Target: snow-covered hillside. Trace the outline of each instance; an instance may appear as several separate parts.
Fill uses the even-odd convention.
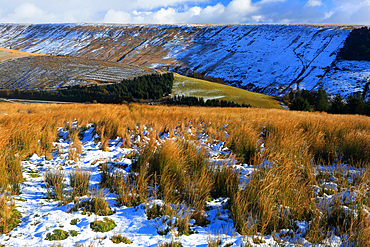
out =
[[[314,89],[321,85],[330,92],[346,95],[355,91],[362,91],[367,83],[366,63],[336,62],[336,56],[353,27],[340,26],[308,25],[148,25],[111,25],[89,24],[51,24],[29,25],[2,24],[0,28],[0,47],[15,49],[42,54],[49,54],[68,55],[141,65],[154,68],[165,68],[176,71],[198,72],[214,78],[220,78],[230,83],[240,87],[272,94],[278,94],[290,88]]]
[[[0,63],[0,88],[13,89],[17,88],[30,90],[43,89],[56,89],[76,85],[90,85],[94,84],[119,82],[123,79],[130,79],[136,77],[155,73],[155,70],[141,67],[124,64],[94,60],[70,57],[58,56],[31,56],[7,61]]]

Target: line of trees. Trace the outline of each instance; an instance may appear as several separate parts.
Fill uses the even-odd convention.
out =
[[[198,106],[221,107],[251,107],[251,105],[247,104],[240,104],[233,101],[222,100],[214,99],[204,100],[204,98],[200,98],[191,96],[187,96],[181,95],[183,96],[177,96],[170,98],[169,97],[166,101],[167,104],[176,105]]]
[[[156,74],[146,75],[135,78],[131,80],[123,80],[119,83],[104,85],[82,86],[73,86],[57,91],[49,91],[43,90],[39,91],[33,90],[21,90],[17,89],[13,90],[5,90],[7,89],[0,90],[0,97],[42,100],[77,102],[87,102],[110,103],[121,103],[125,101],[130,102],[134,101],[136,99],[151,99],[156,100],[168,95],[171,94],[173,85],[174,78],[172,73],[161,74],[163,75]]]
[[[316,92],[312,92],[304,90],[296,92],[291,92],[286,96],[284,101],[288,103],[290,110],[311,111],[319,111],[331,113],[336,114],[357,114],[370,116],[370,99],[366,100],[360,92],[354,93],[348,97],[344,99],[341,95],[337,95],[331,99],[330,99],[325,91],[321,88]]]

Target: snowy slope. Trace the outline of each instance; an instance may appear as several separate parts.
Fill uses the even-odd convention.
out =
[[[187,60],[192,67],[213,77],[220,77],[231,82],[241,81],[240,86],[248,86],[251,82],[250,88],[259,87],[265,92],[275,93],[277,89],[283,89],[288,86],[296,84],[303,88],[311,89],[315,87],[319,80],[324,74],[326,69],[336,58],[336,52],[342,45],[348,34],[348,31],[333,28],[302,26],[263,25],[259,26],[237,26],[215,27],[200,38],[207,41],[208,45],[203,45],[198,38],[194,41],[195,45],[179,56]]]
[[[0,47],[11,48],[34,53],[68,55],[141,65],[153,68],[165,68],[176,71],[185,72],[198,72],[214,78],[220,78],[232,84],[248,89],[273,94],[285,93],[289,88],[314,89],[321,85],[330,92],[339,92],[345,95],[358,90],[362,91],[366,83],[360,82],[345,75],[347,71],[333,70],[336,66],[336,55],[350,32],[354,27],[341,26],[307,25],[153,25],[111,25],[89,24],[50,24],[28,25],[2,24],[0,28]],[[362,68],[366,68],[365,64],[360,62],[356,64],[349,63],[345,66],[351,71],[362,73]],[[343,76],[348,79],[342,80]]]
[[[149,69],[125,64],[70,57],[58,56],[32,56],[13,60],[3,61],[0,65],[0,88],[11,89],[15,88],[32,90],[41,89],[56,89],[73,85],[86,85],[118,82],[124,79],[129,79],[143,75],[156,73],[153,69]]]

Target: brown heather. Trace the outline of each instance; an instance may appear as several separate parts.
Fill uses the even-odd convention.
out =
[[[331,166],[334,161],[356,167],[369,169],[370,155],[370,117],[354,115],[336,115],[268,109],[212,108],[152,106],[135,104],[125,105],[27,105],[0,103],[0,172],[5,175],[0,178],[0,185],[3,191],[10,187],[16,194],[19,190],[19,183],[23,181],[20,162],[34,153],[45,155],[53,150],[51,143],[57,139],[57,126],[65,126],[66,122],[78,121],[79,127],[93,122],[98,134],[107,140],[118,136],[127,141],[124,145],[131,146],[127,133],[143,135],[144,127],[151,128],[153,137],[166,130],[172,135],[185,132],[185,139],[197,139],[194,135],[205,132],[213,138],[224,141],[238,161],[246,162],[259,168],[253,175],[248,178],[248,183],[241,187],[237,186],[236,171],[227,164],[223,164],[214,169],[209,169],[206,153],[180,141],[166,141],[161,147],[155,148],[153,143],[143,150],[135,167],[138,176],[123,179],[119,174],[106,174],[108,183],[104,185],[114,187],[131,198],[121,197],[121,203],[135,205],[147,200],[148,194],[163,199],[166,204],[186,204],[201,215],[208,197],[226,196],[230,198],[228,205],[236,230],[242,234],[266,234],[283,229],[295,229],[295,220],[309,221],[310,227],[304,236],[313,243],[321,243],[334,226],[337,235],[360,246],[369,246],[370,221],[367,213],[370,206],[369,197],[370,180],[367,171],[357,176],[352,184],[348,183],[349,172],[345,170],[330,170],[320,173],[314,171],[313,165]],[[324,194],[322,184],[332,177],[336,177],[338,185],[360,195],[350,204],[342,198],[323,208],[317,207],[313,187],[319,187]],[[355,208],[355,214],[348,214],[343,210],[344,206]],[[188,125],[192,126],[193,136],[186,133]],[[117,182],[109,181],[117,176]],[[263,142],[265,149],[260,147]],[[229,135],[227,139],[224,130]]]

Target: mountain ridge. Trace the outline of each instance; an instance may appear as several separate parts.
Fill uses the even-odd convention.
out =
[[[33,53],[55,55],[65,55],[109,61],[119,62],[172,71],[187,75],[201,75],[206,78],[215,78],[235,86],[254,91],[277,95],[292,89],[298,89],[314,90],[321,86],[331,94],[341,94],[345,96],[364,89],[370,74],[368,63],[364,62],[339,61],[336,56],[351,31],[363,25],[301,24],[259,24],[205,25],[187,24],[183,25],[81,24],[71,24],[0,24],[0,47],[10,48]]]

